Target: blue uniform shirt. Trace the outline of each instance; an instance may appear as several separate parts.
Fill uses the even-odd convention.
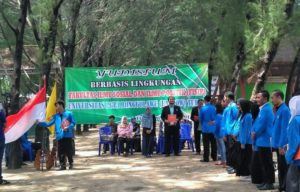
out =
[[[288,149],[285,156],[288,164],[292,164],[297,166],[300,167],[300,160],[294,160],[294,157],[297,151],[300,146],[300,116],[298,115],[299,116],[295,116],[291,121],[288,127],[287,135],[288,139]]]
[[[250,113],[246,113],[240,121],[240,127],[238,136],[238,140],[241,144],[245,145],[248,144],[252,144],[251,136],[252,122],[253,124],[252,114]]]
[[[291,116],[290,111],[286,104],[284,103],[282,104],[281,104],[275,114],[274,122],[273,126],[272,143],[272,147],[277,149],[280,148],[284,148],[284,147],[287,143],[287,129]]]
[[[48,122],[41,122],[39,125],[42,127],[47,127],[51,126],[55,124],[55,127],[56,139],[59,140],[63,138],[73,138],[74,135],[73,130],[75,125],[75,121],[73,115],[70,111],[64,111],[64,113],[62,114],[58,113],[52,116],[51,120]],[[66,120],[70,122],[69,126],[68,126],[66,131],[64,131],[61,127],[62,122]]]
[[[0,111],[0,141],[1,141],[5,140],[4,129],[4,124],[6,123],[6,119],[5,115],[3,111]]]
[[[258,151],[258,148],[257,148],[255,140],[252,140],[252,138],[251,138],[253,151]],[[251,129],[251,133],[254,132],[254,125],[256,121],[256,120],[257,119],[253,120],[253,123]]]
[[[253,126],[253,131],[255,134],[256,135],[255,144],[258,147],[271,147],[271,139],[273,127],[273,123],[274,117],[271,105],[268,103],[267,103],[261,107],[260,111],[256,120]]]
[[[209,122],[217,120],[216,119],[216,110],[215,106],[209,103],[206,104],[206,105],[201,108],[200,113],[199,115],[202,127],[202,132],[205,133],[215,133],[216,126],[215,123],[210,125]]]
[[[222,124],[222,119],[223,115],[221,114],[217,114],[216,119],[216,127],[215,134],[215,138],[219,139],[223,138],[225,134],[223,128],[222,130],[221,122]]]
[[[241,117],[242,119],[241,114],[238,119],[235,123],[231,132],[231,135],[234,135],[236,138],[238,136],[241,124]]]
[[[234,134],[233,133],[233,129],[235,124],[238,119],[239,110],[234,102],[231,102],[225,109],[223,114],[222,125],[223,129],[225,130],[225,134],[228,135]]]

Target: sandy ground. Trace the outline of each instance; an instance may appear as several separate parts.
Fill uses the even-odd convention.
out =
[[[138,153],[128,157],[106,155],[99,157],[97,155],[97,149],[98,135],[97,130],[92,130],[88,133],[84,133],[84,135],[76,138],[76,149],[75,166],[74,170],[56,171],[56,168],[49,171],[35,171],[32,162],[18,170],[3,170],[4,174],[4,178],[12,182],[12,185],[0,186],[0,191],[6,192],[17,191],[43,192],[48,191],[70,191],[83,192],[106,191],[111,192],[128,191],[151,191],[155,192],[162,191],[191,191],[212,192],[223,191],[248,192],[257,191],[255,186],[246,181],[240,181],[237,177],[225,174],[225,170],[214,165],[214,163],[199,163],[200,156],[194,154],[190,151],[184,151],[181,157],[166,157],[159,155],[147,159]]]

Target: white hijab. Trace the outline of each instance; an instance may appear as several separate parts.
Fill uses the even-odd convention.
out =
[[[129,124],[128,119],[126,116],[122,116],[121,121],[120,125],[121,124],[123,126],[126,124],[123,124],[124,119],[128,120],[127,121],[127,124]]]
[[[290,101],[289,102],[289,106],[291,114],[291,121],[295,116],[300,115],[300,95],[292,97]]]

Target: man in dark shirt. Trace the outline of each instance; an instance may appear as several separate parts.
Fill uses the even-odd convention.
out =
[[[118,124],[115,123],[115,117],[116,116],[112,115],[110,116],[109,117],[109,123],[105,125],[107,126],[110,126],[112,129],[113,140],[112,149],[113,155],[115,152],[115,147],[117,144],[117,137],[118,139],[117,130]],[[109,146],[108,144],[106,145],[104,145],[104,153],[106,153],[107,149],[108,151]]]
[[[1,105],[0,108],[0,185],[7,184],[9,184],[9,182],[3,179],[2,174],[2,161],[4,152],[5,142],[4,128],[6,123],[6,119],[4,111],[2,108],[2,104],[0,104]]]
[[[165,153],[167,157],[170,156],[171,148],[171,143],[173,143],[174,154],[175,156],[179,156],[179,142],[180,126],[180,122],[183,117],[183,114],[179,106],[175,105],[175,98],[172,96],[168,97],[169,105],[164,107],[162,111],[161,118],[164,123],[165,129]],[[170,142],[172,138],[173,142]]]
[[[199,112],[201,108],[203,105],[203,99],[199,99],[198,102],[198,106],[193,107],[192,110],[190,119],[194,122],[194,135],[196,151],[196,154],[200,154],[201,150],[201,141],[200,143],[201,137],[201,127],[199,121]]]

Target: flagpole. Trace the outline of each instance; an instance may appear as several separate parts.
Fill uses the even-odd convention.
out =
[[[42,158],[41,163],[41,170],[44,171],[45,155],[45,150],[46,146],[45,148],[46,143],[45,138],[47,136],[47,132],[46,132],[43,127],[42,132],[42,145],[41,156],[42,156],[41,160]],[[45,110],[46,112],[47,98],[47,90],[46,81],[46,77],[44,74],[43,77],[42,77],[44,85],[43,85],[45,88]]]

